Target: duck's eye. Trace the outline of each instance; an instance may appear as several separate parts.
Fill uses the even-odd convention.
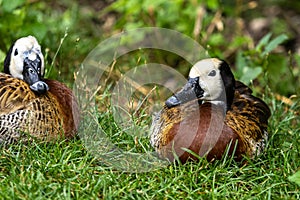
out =
[[[18,54],[18,49],[15,49],[14,54],[14,56],[17,56]]]
[[[216,75],[216,71],[214,70],[212,70],[208,75],[208,76],[212,76],[212,77]]]

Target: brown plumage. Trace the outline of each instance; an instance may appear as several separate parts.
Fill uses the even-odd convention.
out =
[[[188,84],[183,89],[167,100],[165,105],[162,110],[158,113],[153,121],[150,138],[152,146],[155,148],[160,157],[173,161],[176,155],[183,164],[189,159],[197,159],[194,155],[187,151],[187,149],[202,157],[206,157],[208,160],[221,159],[224,155],[228,146],[230,155],[235,152],[234,156],[236,160],[240,160],[244,155],[252,157],[261,153],[264,149],[267,138],[267,127],[270,111],[267,105],[261,100],[253,96],[251,89],[239,81],[235,81],[229,68],[225,62],[214,59],[206,59],[198,63],[191,70]],[[206,91],[218,93],[217,96]],[[218,83],[223,82],[223,86]],[[226,95],[222,97],[224,94],[226,90]],[[219,89],[214,87],[220,87]]]
[[[44,140],[49,140],[56,139],[60,137],[70,138],[74,136],[78,128],[79,116],[79,112],[77,103],[75,97],[70,89],[63,84],[57,81],[42,78],[44,68],[42,60],[43,58],[39,48],[40,48],[35,38],[30,37],[22,38],[15,43],[10,50],[5,61],[5,67],[4,71],[8,73],[12,71],[19,71],[12,68],[21,69],[17,74],[17,79],[10,74],[0,73],[0,143],[10,143],[21,140],[26,141],[36,138]],[[32,61],[24,62],[13,61],[13,59],[18,60],[24,60],[28,57]],[[31,73],[25,78],[25,74],[26,66]],[[33,49],[38,49],[36,56],[32,55],[28,56],[29,53],[34,54]],[[38,65],[35,58],[41,58]],[[16,51],[13,49],[18,49],[14,55],[9,55]],[[12,57],[20,55],[18,58]]]

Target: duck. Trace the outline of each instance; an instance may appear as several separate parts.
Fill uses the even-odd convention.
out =
[[[0,144],[8,144],[15,143],[19,141],[25,142],[29,142],[35,139],[47,141],[55,140],[59,138],[69,139],[74,137],[78,129],[79,119],[79,108],[76,98],[71,90],[64,84],[58,81],[44,78],[45,69],[44,58],[39,44],[37,40],[34,36],[29,35],[18,39],[11,46],[4,61],[4,71],[0,73]]]
[[[252,90],[247,86],[235,78],[227,62],[217,58],[207,58],[197,62],[190,70],[187,83],[181,89],[166,100],[161,110],[154,116],[150,130],[150,143],[160,158],[168,160],[172,162],[177,161],[184,163],[188,161],[195,161],[204,158],[210,161],[219,160],[227,156],[231,156],[235,161],[240,161],[247,157],[252,159],[261,154],[265,148],[268,137],[268,120],[271,114],[269,107],[262,99],[254,96]]]

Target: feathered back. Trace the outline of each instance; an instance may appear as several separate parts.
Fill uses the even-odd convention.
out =
[[[63,84],[57,81],[51,80],[45,80],[50,87],[50,90],[45,94],[41,95],[37,94],[30,89],[27,83],[22,80],[14,78],[6,74],[0,73],[0,143],[10,143],[21,139],[26,140],[30,140],[30,137],[46,140],[57,138],[62,136],[68,138],[70,138],[74,136],[77,130],[79,121],[79,113],[78,106],[72,91]],[[28,136],[22,138],[23,133]]]

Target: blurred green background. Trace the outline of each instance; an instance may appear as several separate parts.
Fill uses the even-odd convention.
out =
[[[21,36],[32,35],[36,36],[41,43],[48,67],[46,76],[66,82],[70,87],[73,80],[73,74],[87,55],[98,43],[123,30],[129,30],[133,28],[154,26],[176,30],[193,38],[208,50],[210,55],[219,57],[229,62],[234,69],[235,76],[244,82],[253,86],[256,93],[269,87],[275,95],[289,97],[300,93],[300,2],[280,0],[252,1],[238,0],[234,1],[202,0],[176,0],[172,1],[160,0],[153,1],[149,0],[105,0],[101,1],[85,0],[76,1],[72,0],[47,1],[27,0],[16,0],[12,1],[0,0],[0,61],[2,67],[5,55],[12,42]],[[157,61],[166,63],[186,75],[188,71],[185,65],[181,64],[175,56],[167,57],[162,55],[156,57]],[[154,59],[146,55],[146,59]]]

